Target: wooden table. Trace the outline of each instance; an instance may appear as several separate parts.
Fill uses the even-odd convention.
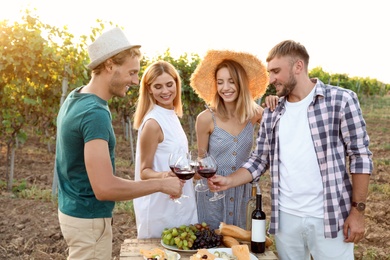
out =
[[[121,246],[120,256],[120,260],[144,260],[140,253],[140,249],[143,248],[149,250],[157,247],[159,248],[163,248],[160,242],[160,239],[144,239],[140,240],[136,239],[126,239]],[[255,254],[259,260],[276,260],[279,258],[271,251],[267,251],[262,254]],[[181,260],[187,260],[195,253],[182,252],[178,252],[181,256]]]

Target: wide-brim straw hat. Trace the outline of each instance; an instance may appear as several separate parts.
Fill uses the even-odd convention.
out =
[[[224,60],[232,60],[238,62],[246,71],[249,83],[249,90],[253,99],[255,100],[263,96],[267,88],[269,80],[268,74],[265,65],[255,56],[249,53],[243,52],[238,52],[227,50],[208,50],[204,58],[198,65],[191,77],[190,84],[199,97],[209,104],[213,101],[217,91],[215,75],[217,66]]]
[[[95,68],[100,64],[106,60],[127,49],[135,47],[141,47],[141,45],[132,45],[127,38],[124,33],[120,28],[116,27],[109,30],[100,35],[92,44],[88,46],[88,52],[91,62],[86,66],[91,70]]]

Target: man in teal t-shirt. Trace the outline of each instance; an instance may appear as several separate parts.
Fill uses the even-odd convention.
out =
[[[156,192],[162,192],[174,197],[180,196],[183,184],[177,177],[170,177],[162,179],[136,181],[115,177],[114,151],[116,142],[111,120],[111,115],[108,105],[108,100],[115,96],[124,97],[131,86],[139,84],[138,74],[140,69],[140,60],[142,56],[138,45],[131,45],[121,29],[114,28],[102,34],[87,48],[91,62],[87,67],[92,70],[91,80],[88,84],[75,89],[67,97],[60,109],[57,119],[56,167],[58,175],[58,201],[59,208],[58,213],[61,230],[69,248],[69,259],[112,259],[112,212],[116,201],[129,200]]]
[[[84,160],[84,144],[91,140],[98,139],[105,140],[108,144],[111,162],[114,173],[115,166],[114,162],[115,152],[115,137],[111,122],[111,114],[106,101],[93,94],[85,93],[80,93],[82,86],[71,92],[66,100],[63,104],[57,119],[58,123],[58,132],[57,147],[62,149],[57,149],[57,169],[59,181],[59,208],[62,213],[81,218],[111,218],[114,205],[114,201],[101,201],[97,200],[89,181]]]

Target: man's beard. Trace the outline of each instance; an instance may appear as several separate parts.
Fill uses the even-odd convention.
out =
[[[295,78],[291,72],[290,71],[290,75],[288,80],[284,85],[283,83],[283,87],[281,91],[276,94],[280,97],[287,96],[293,91],[296,86],[297,82]]]
[[[112,79],[111,79],[109,88],[110,92],[111,95],[117,97],[123,97],[125,93],[124,89],[125,89],[124,85],[126,84],[122,81],[121,80],[119,72],[116,71],[114,74]]]

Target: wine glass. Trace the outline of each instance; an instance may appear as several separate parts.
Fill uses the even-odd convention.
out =
[[[188,157],[188,154],[185,152],[181,150],[169,154],[169,156],[168,163],[171,170],[176,176],[180,178],[176,173],[175,170],[175,166],[179,159]],[[177,198],[172,198],[172,200],[176,203],[181,204],[181,201],[178,199],[186,198],[190,197],[189,196],[182,194],[181,197]]]
[[[177,159],[175,164],[173,168],[173,171],[179,179],[186,180],[192,179],[195,174],[195,172],[196,166],[191,158],[191,153],[184,153],[186,154],[181,154]]]
[[[208,186],[203,182],[204,180],[202,176],[201,177],[201,178],[196,181],[196,183],[195,188],[194,186],[195,191],[200,192],[205,192],[209,190]],[[197,156],[198,152],[199,151],[191,152],[193,163],[196,168],[195,169],[196,173],[198,173],[198,163],[199,157],[202,156],[206,153],[208,153],[203,150],[201,150],[200,156],[199,156]]]
[[[203,156],[198,156],[198,166],[197,173],[203,177],[208,179],[215,175],[217,171],[217,164],[215,159],[209,154],[204,152]],[[225,197],[225,193],[219,193],[216,191],[214,191],[214,195],[208,200],[212,201],[216,201]]]

